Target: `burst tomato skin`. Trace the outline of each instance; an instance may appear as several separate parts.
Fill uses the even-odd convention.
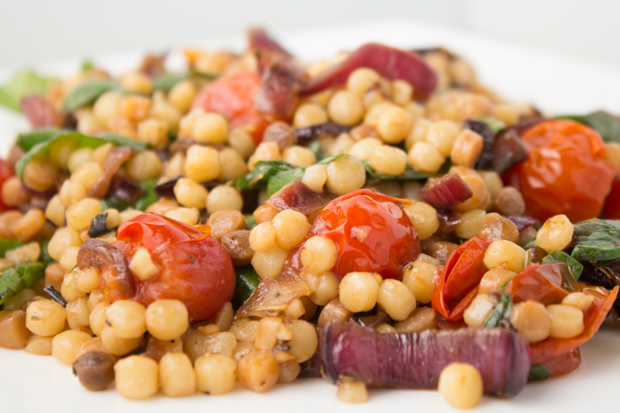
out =
[[[225,249],[212,237],[208,236],[208,227],[205,228],[206,234],[193,227],[157,214],[143,214],[127,221],[119,227],[117,241],[115,245],[129,260],[139,248],[144,248],[149,252],[154,263],[160,267],[159,275],[146,281],[136,280],[137,291],[134,299],[146,306],[157,299],[176,299],[182,301],[187,307],[190,317],[195,320],[200,320],[214,317],[224,304],[232,299],[235,287],[235,273],[231,258]]]
[[[397,203],[408,204],[408,201],[400,200],[366,189],[361,189],[335,199],[326,206],[310,229],[309,236],[320,235],[332,239],[338,247],[338,258],[333,271],[341,278],[350,272],[372,272],[380,274],[384,278],[402,279],[402,268],[420,254],[421,250],[417,232],[406,214]]]
[[[251,135],[257,145],[261,142],[264,130],[269,125],[269,121],[254,109],[254,98],[260,86],[260,76],[255,72],[243,72],[218,78],[205,87],[198,95],[192,103],[192,109],[201,108],[208,112],[214,112],[224,114],[230,121],[230,130],[237,128],[243,128]]]
[[[12,168],[4,161],[0,159],[0,191],[5,181],[10,177],[14,176],[14,172]],[[5,205],[0,196],[0,212],[6,211],[10,209],[9,207]]]
[[[620,179],[616,179],[613,183],[609,194],[606,201],[604,213],[606,219],[611,219],[620,220]]]
[[[604,143],[598,133],[590,128],[576,122],[565,120],[548,120],[534,125],[520,135],[529,153],[528,158],[505,175],[504,179],[507,184],[517,187],[524,197],[527,212],[542,221],[559,214],[565,214],[574,223],[590,218],[599,217],[616,171],[605,159],[606,153]]]

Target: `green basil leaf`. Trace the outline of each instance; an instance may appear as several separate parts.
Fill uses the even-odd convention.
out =
[[[74,111],[93,102],[100,96],[109,91],[120,91],[120,86],[115,82],[111,80],[101,79],[87,79],[78,85],[69,92],[62,103],[61,110],[66,111]]]
[[[492,313],[488,316],[483,325],[484,328],[492,328],[499,327],[502,320],[509,319],[513,307],[513,303],[510,294],[503,294],[500,299]]]
[[[548,255],[543,258],[542,262],[543,264],[562,263],[566,264],[568,267],[575,280],[579,280],[579,278],[584,268],[582,264],[573,258],[569,255],[561,251],[553,250]]]
[[[317,164],[321,164],[321,165],[330,163],[342,157],[346,156],[350,156],[352,155],[341,154],[340,155],[336,155],[327,157],[322,159],[321,161],[317,162]]]
[[[258,225],[255,217],[253,216],[255,215],[249,215],[245,217],[246,228],[247,230],[251,230]]]
[[[30,95],[44,95],[54,84],[58,82],[58,79],[51,77],[44,77],[31,70],[27,70],[16,74],[4,86],[0,87],[0,105],[4,106],[15,111],[20,112],[20,102],[23,97]]]
[[[27,288],[33,285],[36,281],[44,276],[46,264],[42,262],[32,262],[28,261],[2,271],[2,276],[0,279],[0,306],[8,299],[19,293],[23,288]]]
[[[438,174],[426,173],[415,171],[408,163],[405,170],[402,175],[390,175],[381,173],[374,170],[366,161],[362,161],[367,173],[372,177],[377,179],[386,180],[419,180],[426,179],[430,177],[436,176]]]
[[[30,132],[19,134],[16,143],[20,148],[26,152],[39,143],[47,141],[55,138],[61,135],[69,134],[75,132],[70,130],[60,129],[50,128],[52,129],[43,129],[35,130]]]
[[[578,223],[574,225],[574,234],[577,238],[577,242],[571,254],[572,258],[578,261],[589,261],[593,262],[602,261],[607,261],[620,259],[620,221],[610,220],[603,220],[595,218]]]
[[[140,183],[140,185],[145,189],[145,193],[136,201],[135,208],[142,211],[145,211],[147,207],[156,202],[159,198],[156,193],[154,188],[158,185],[156,180],[148,180]]]
[[[153,81],[153,90],[163,90],[165,91],[170,89],[178,83],[184,80],[189,78],[189,73],[167,73],[157,77]]]
[[[585,115],[568,115],[560,116],[560,118],[572,120],[586,125],[597,131],[605,142],[613,142],[620,143],[620,119],[617,118],[603,111],[598,111]]]
[[[41,249],[40,260],[47,264],[54,263],[56,262],[49,254],[48,246],[51,239],[47,238],[43,238],[41,241]]]
[[[294,169],[293,165],[280,161],[259,161],[255,166],[255,168],[244,177],[235,181],[235,187],[240,190],[249,190],[257,188],[265,188],[267,185],[270,178],[280,172]]]
[[[257,287],[261,279],[251,265],[246,265],[248,266],[235,267],[236,279],[236,285],[234,295],[232,301],[233,306],[236,310],[243,305],[252,294]]]
[[[10,250],[17,248],[26,244],[26,243],[15,240],[4,239],[0,239],[0,256],[1,258],[5,258],[5,253]]]
[[[541,381],[545,380],[551,376],[552,372],[542,364],[538,364],[536,365],[532,365],[528,378],[528,382]]]
[[[26,165],[35,157],[41,155],[46,155],[49,151],[50,145],[58,139],[71,139],[77,141],[79,147],[86,147],[94,149],[106,143],[111,143],[115,145],[126,146],[136,151],[142,151],[148,148],[148,144],[110,133],[104,133],[93,137],[84,135],[77,132],[54,134],[49,130],[51,138],[45,141],[40,142],[31,147],[21,159],[17,163],[15,169],[17,175],[21,180]]]
[[[319,140],[313,140],[306,146],[314,153],[317,160],[317,161],[321,161],[329,156],[324,152],[323,151]]]
[[[286,185],[291,182],[303,177],[305,169],[301,168],[286,171],[282,171],[276,174],[269,179],[267,187],[267,196],[270,197],[277,192]]]
[[[81,63],[81,72],[84,73],[89,72],[95,69],[95,65],[94,64],[91,60],[87,59]]]
[[[528,249],[533,247],[536,246],[536,240],[533,240],[527,243],[522,246],[523,249]]]

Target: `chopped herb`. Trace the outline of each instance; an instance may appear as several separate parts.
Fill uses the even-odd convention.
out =
[[[201,77],[210,80],[216,79],[218,77],[217,75],[201,73],[197,72],[188,72],[186,73],[167,73],[158,77],[154,79],[153,84],[153,90],[168,90],[175,86],[176,84],[193,76]]]
[[[528,378],[528,382],[541,381],[545,380],[551,376],[551,371],[542,364],[531,365],[531,369]]]
[[[277,192],[286,185],[291,182],[303,177],[305,169],[299,168],[291,170],[279,172],[270,178],[267,185],[267,196],[270,197]]]
[[[249,215],[245,217],[246,228],[247,230],[251,230],[255,227],[257,226],[257,222],[254,216],[255,215]]]
[[[286,162],[278,161],[259,161],[255,166],[255,168],[244,177],[239,179],[235,183],[235,187],[240,190],[248,190],[262,188],[266,187],[270,178],[280,172],[293,170],[295,168]]]
[[[603,111],[599,111],[584,115],[568,115],[560,116],[560,118],[572,120],[586,125],[598,132],[603,140],[606,142],[613,142],[620,143],[620,119],[617,118]]]
[[[591,262],[606,261],[611,261],[620,259],[620,221],[610,220],[603,220],[595,218],[578,223],[574,225],[574,234],[577,238],[576,244],[571,254],[572,258],[578,261],[587,261]]]
[[[536,246],[536,240],[533,240],[527,243],[522,246],[523,249],[528,249]]]
[[[14,240],[4,239],[0,239],[0,256],[1,258],[5,258],[5,253],[10,250],[12,250],[21,246],[25,245],[25,243],[20,241]]]
[[[120,86],[115,82],[111,80],[101,79],[87,79],[79,84],[69,92],[62,103],[61,110],[66,111],[74,111],[93,102],[103,94],[110,91],[121,91]]]
[[[31,95],[45,95],[52,85],[58,82],[57,78],[49,77],[44,77],[30,70],[26,70],[16,74],[4,86],[0,87],[0,105],[4,106],[15,111],[20,112],[20,102],[22,98]]]
[[[55,263],[56,262],[49,254],[48,247],[50,240],[49,238],[43,238],[41,241],[41,247],[40,260],[47,264]]]
[[[314,153],[317,160],[318,162],[324,159],[329,156],[324,152],[323,151],[319,140],[313,140],[306,146]]]
[[[236,286],[234,296],[232,302],[234,308],[236,309],[242,306],[245,302],[252,294],[260,282],[260,278],[251,265],[235,267],[236,279]]]
[[[566,264],[568,267],[575,280],[579,280],[579,278],[584,268],[582,264],[573,258],[569,255],[561,251],[553,250],[548,255],[543,258],[542,262],[543,264],[562,263]]]
[[[500,299],[492,313],[487,318],[483,325],[484,328],[491,328],[500,327],[503,320],[508,320],[512,311],[513,305],[512,299],[510,294],[503,294]]]
[[[81,65],[81,72],[84,73],[89,72],[95,69],[95,67],[94,63],[90,60],[86,59],[88,60],[84,60]]]
[[[62,139],[68,139],[75,140],[80,147],[96,148],[107,143],[111,143],[115,145],[126,146],[137,151],[144,151],[148,146],[146,143],[126,138],[122,136],[109,133],[105,133],[94,136],[87,136],[77,132],[59,133],[55,130],[49,129],[45,132],[49,138],[41,141],[33,145],[17,163],[15,169],[17,176],[21,179],[26,165],[35,157],[41,155],[46,155],[49,151],[51,144],[56,141]],[[46,135],[42,133],[38,133],[35,135],[26,134],[22,135],[22,144],[28,146],[38,139],[42,139]]]
[[[366,161],[362,161],[367,173],[372,177],[377,179],[386,180],[419,180],[426,179],[430,177],[436,176],[436,174],[426,173],[415,171],[408,163],[405,170],[402,175],[390,175],[381,173],[374,170]]]
[[[141,185],[145,191],[135,203],[135,208],[142,211],[145,211],[147,207],[154,203],[159,199],[155,191],[155,187],[157,186],[157,180],[148,180],[140,183],[140,187]]]
[[[4,270],[0,279],[0,306],[8,299],[19,293],[23,288],[27,288],[33,285],[39,278],[43,277],[46,266],[46,264],[41,262],[34,262],[28,261]]]

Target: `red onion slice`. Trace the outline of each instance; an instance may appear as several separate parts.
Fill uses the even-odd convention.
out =
[[[248,30],[248,34],[249,48],[254,50],[263,51],[268,51],[277,53],[288,57],[292,57],[292,55],[272,38],[269,35],[264,29],[258,28],[253,28]]]
[[[312,78],[301,87],[301,95],[305,96],[320,92],[326,89],[346,83],[349,75],[356,69],[362,67],[372,68],[384,77],[393,80],[400,79],[408,81],[414,87],[414,98],[421,100],[427,98],[434,90],[437,84],[437,76],[435,72],[421,57],[414,53],[374,43],[370,43],[360,47],[345,60],[317,76]]]
[[[329,122],[321,124],[315,125],[302,128],[295,129],[295,134],[300,145],[306,144],[325,135],[337,136],[344,132],[348,132],[351,128],[343,125],[337,124],[333,122]]]
[[[38,95],[28,95],[30,96],[23,97],[20,102],[20,108],[26,118],[27,118],[33,129],[48,128],[61,127],[65,123],[63,117],[49,101],[45,97]]]
[[[384,334],[350,323],[335,323],[325,326],[321,340],[321,353],[324,376],[328,381],[335,383],[343,376],[348,376],[374,387],[417,388],[433,389],[437,387],[439,375],[444,367],[453,362],[466,362],[476,367],[482,375],[485,393],[506,397],[515,396],[525,387],[530,369],[529,343],[515,332],[501,329],[465,329],[443,331],[429,330],[417,333],[397,334]]]
[[[421,197],[429,204],[438,210],[445,210],[453,207],[465,201],[473,196],[473,192],[466,182],[455,172],[451,172],[440,178],[430,178],[420,192]]]
[[[268,200],[268,204],[279,211],[290,209],[297,211],[305,215],[309,215],[323,208],[332,200],[337,197],[330,191],[325,191],[321,193],[316,193],[311,190],[298,179],[286,185],[276,193]]]
[[[89,197],[102,198],[106,195],[113,177],[123,163],[131,156],[132,152],[131,148],[127,147],[114,147],[111,148],[102,164],[104,172],[94,185],[89,189],[88,194]]]

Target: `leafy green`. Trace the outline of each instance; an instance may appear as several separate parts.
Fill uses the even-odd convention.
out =
[[[116,197],[107,197],[105,198],[100,200],[100,205],[103,211],[104,211],[111,208],[116,209],[119,211],[123,211],[129,207],[129,205],[127,202]]]
[[[244,177],[239,179],[235,183],[235,187],[240,190],[249,190],[257,188],[262,188],[266,187],[270,178],[280,172],[293,170],[295,168],[286,162],[278,161],[259,161],[255,166],[255,168]]]
[[[512,299],[510,294],[505,294],[501,296],[501,297],[495,308],[485,321],[483,325],[484,328],[492,328],[499,327],[502,320],[509,318],[512,311],[513,305]]]
[[[592,262],[616,260],[620,258],[620,221],[610,220],[603,220],[595,218],[589,220],[583,221],[574,225],[574,234],[577,238],[577,242],[571,254],[572,258],[578,261],[590,261]]]
[[[571,273],[576,280],[578,280],[584,268],[582,264],[573,258],[569,255],[561,251],[553,250],[548,255],[543,258],[542,262],[543,264],[562,263],[566,264],[570,270]]]
[[[87,59],[83,61],[81,65],[81,72],[84,73],[91,71],[95,69],[95,65],[94,64],[91,60]]]
[[[0,279],[0,306],[9,298],[19,293],[23,288],[27,288],[31,286],[40,278],[44,275],[46,264],[42,262],[32,262],[28,261],[2,271],[2,276]]]
[[[80,147],[96,148],[107,143],[111,143],[115,145],[126,146],[137,151],[143,151],[149,146],[146,143],[126,138],[119,135],[109,133],[105,133],[90,137],[77,132],[56,133],[53,129],[48,129],[46,132],[50,138],[46,140],[34,144],[18,162],[16,165],[15,170],[18,177],[22,178],[23,172],[26,166],[34,157],[47,154],[52,143],[59,139],[72,139],[76,141]],[[28,146],[38,139],[42,139],[46,135],[44,133],[31,135],[25,133],[21,139],[24,145]]]
[[[541,381],[545,380],[551,376],[552,372],[542,364],[531,365],[531,369],[528,378],[528,382]]]
[[[283,187],[294,180],[299,179],[304,175],[305,170],[301,168],[286,171],[282,171],[276,174],[269,179],[267,186],[267,196],[270,197],[277,192]]]
[[[20,111],[20,102],[23,97],[30,95],[43,95],[48,91],[50,87],[58,81],[55,77],[44,77],[31,70],[27,70],[16,74],[4,86],[0,87],[0,105],[1,105],[18,112]]]
[[[137,200],[135,204],[135,208],[142,211],[145,211],[147,207],[156,202],[159,198],[155,192],[155,188],[157,185],[157,180],[148,180],[140,183],[140,185],[145,189],[145,193]]]
[[[25,245],[25,244],[26,243],[15,240],[4,239],[0,239],[0,256],[1,258],[5,258],[5,253],[8,251],[19,247]]]
[[[523,249],[528,249],[533,247],[536,246],[536,241],[535,239],[527,243],[522,246]]]
[[[255,215],[249,215],[245,217],[246,228],[247,230],[251,230],[258,225],[255,217],[253,216]]]
[[[314,153],[317,160],[318,162],[324,159],[329,156],[325,153],[325,151],[324,153],[319,140],[313,140],[306,146]]]
[[[49,129],[44,129],[34,130],[30,132],[19,134],[16,143],[21,149],[27,152],[33,147],[39,143],[47,141],[61,135],[69,134],[75,131],[61,129],[51,128]]]
[[[415,171],[408,163],[404,173],[400,175],[390,175],[381,173],[376,171],[365,161],[363,161],[364,166],[368,175],[374,178],[384,180],[420,180],[435,176],[437,174],[418,172],[420,171]]]
[[[188,72],[184,73],[167,73],[158,77],[154,79],[153,84],[153,90],[169,90],[178,83],[193,76],[197,76],[212,80],[218,77],[217,75],[200,73],[198,72]]]
[[[43,238],[41,241],[41,249],[40,260],[48,264],[56,262],[49,254],[48,247],[50,240],[49,238]]]
[[[120,86],[115,82],[111,80],[101,79],[87,79],[78,85],[69,92],[62,103],[61,110],[66,111],[74,111],[93,102],[100,96],[109,91],[120,91]]]
[[[233,307],[236,309],[242,306],[245,302],[252,294],[260,282],[260,278],[251,265],[246,265],[248,266],[235,267],[236,279],[236,286],[234,295],[232,301]]]
[[[603,111],[597,111],[586,115],[568,115],[560,116],[560,118],[572,120],[586,125],[597,131],[605,142],[613,142],[620,143],[620,120],[617,118]]]

